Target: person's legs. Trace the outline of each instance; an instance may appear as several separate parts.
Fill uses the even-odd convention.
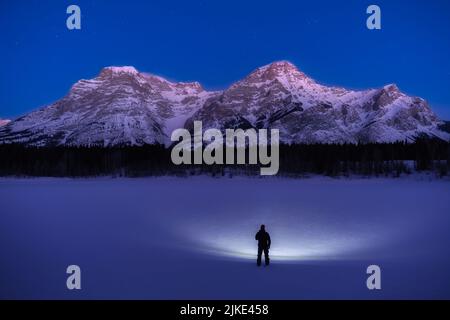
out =
[[[270,260],[269,259],[269,250],[268,248],[264,248],[265,261],[265,265],[269,265]]]
[[[261,265],[261,261],[262,251],[263,251],[261,247],[258,247],[258,252],[257,261],[257,265],[259,266]]]

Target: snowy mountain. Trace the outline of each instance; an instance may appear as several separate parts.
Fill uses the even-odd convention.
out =
[[[10,121],[11,120],[4,119],[0,119],[0,127],[5,125],[9,123]]]
[[[203,105],[204,101],[215,93],[206,92],[199,83],[173,83],[160,77],[138,72],[134,67],[108,67],[103,69],[97,77],[91,80],[80,80],[71,89],[67,96],[53,104],[19,118],[0,130],[0,140],[7,143],[14,142],[36,145],[99,145],[103,146],[118,145],[134,145],[151,144],[165,141],[169,132],[184,125],[184,121]]]
[[[423,135],[450,140],[450,135],[438,128],[443,125],[423,99],[405,95],[394,85],[388,85],[380,89],[357,91],[320,85],[286,61],[280,61],[257,69],[244,79],[235,83],[224,91],[212,92],[205,91],[199,83],[172,82],[160,77],[139,72],[134,67],[106,67],[95,79],[78,81],[64,98],[50,105],[21,117],[0,128],[0,143],[22,143],[34,145],[139,145],[157,143],[170,144],[170,133],[177,128],[192,128],[193,120],[201,120],[204,128],[279,128],[281,140],[286,143],[304,142],[308,143],[357,142],[388,142],[400,140],[412,141],[416,136]]]
[[[440,122],[424,99],[406,96],[394,85],[388,85],[382,88],[362,91],[355,91],[320,85],[300,71],[289,62],[281,61],[257,69],[243,80],[236,83],[220,94],[208,100],[203,108],[196,112],[188,122],[188,127],[193,120],[202,119],[204,128],[215,127],[219,128],[238,127],[279,128],[281,140],[287,143],[304,142],[308,143],[357,142],[388,142],[406,139],[410,141],[420,135],[436,136],[447,140],[450,136],[437,128]]]

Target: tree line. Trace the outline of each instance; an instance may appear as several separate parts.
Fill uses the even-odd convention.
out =
[[[102,147],[29,147],[18,144],[0,145],[0,176],[38,176],[61,177],[116,176],[138,177],[143,176],[173,175],[184,176],[200,174],[209,174],[214,176],[251,175],[259,175],[259,165],[174,165],[171,160],[171,149],[161,145]],[[306,174],[316,174],[332,176],[349,175],[353,174],[371,176],[398,176],[416,171],[431,171],[440,177],[448,175],[450,167],[450,143],[432,139],[419,139],[413,143],[400,142],[392,143],[346,144],[297,144],[280,146],[280,169],[278,175],[296,176]]]

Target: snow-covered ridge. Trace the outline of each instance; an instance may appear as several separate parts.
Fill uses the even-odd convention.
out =
[[[140,72],[131,66],[118,67],[114,66],[103,68],[95,79],[83,79],[74,84],[68,94],[57,102],[19,118],[0,128],[0,143],[22,143],[34,145],[138,145],[158,143],[171,144],[170,135],[174,129],[184,127],[190,129],[194,120],[203,121],[203,128],[279,128],[282,143],[387,142],[401,140],[413,141],[416,137],[422,135],[450,139],[450,135],[440,129],[442,123],[431,110],[425,100],[403,94],[396,85],[391,84],[378,89],[358,91],[321,85],[306,75],[289,61],[279,61],[256,69],[243,79],[235,83],[225,90],[214,92],[207,91],[197,82],[173,82],[156,75]]]
[[[139,72],[132,66],[124,66],[120,67],[112,66],[108,66],[110,67],[106,67],[102,70],[107,71],[109,71],[113,73],[119,73],[117,74],[123,73],[134,74],[138,74]]]
[[[4,119],[0,119],[0,126],[3,126],[9,123],[10,121],[11,120]]]

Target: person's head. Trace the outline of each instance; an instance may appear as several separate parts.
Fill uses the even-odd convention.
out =
[[[265,226],[263,223],[260,228],[262,231],[265,231]]]

